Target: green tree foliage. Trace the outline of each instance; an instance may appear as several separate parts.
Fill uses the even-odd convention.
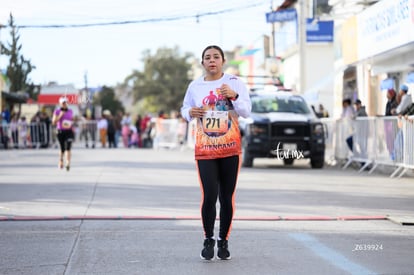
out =
[[[333,7],[330,5],[329,4],[329,0],[316,0],[318,1],[314,1],[316,8],[314,16],[320,16],[324,14],[330,14],[331,11]]]
[[[15,24],[12,14],[10,14],[10,18],[8,23],[8,27],[12,30],[10,31],[11,41],[7,45],[1,44],[1,54],[7,55],[9,59],[9,63],[6,70],[6,74],[10,81],[10,92],[17,92],[22,91],[28,93],[30,97],[35,97],[36,93],[38,93],[38,87],[31,82],[28,77],[29,75],[36,67],[31,64],[30,60],[25,59],[21,53],[22,46],[19,42],[20,36],[18,32],[18,28]]]
[[[115,97],[115,92],[112,88],[104,86],[103,86],[101,92],[97,93],[93,100],[94,105],[100,105],[102,106],[102,110],[106,110],[106,109],[110,110],[113,115],[120,111],[124,112],[124,107],[122,103]]]
[[[143,53],[143,58],[144,68],[143,72],[138,71],[134,71],[131,75],[126,78],[125,83],[132,86],[133,92],[133,98],[135,102],[139,101],[144,108],[149,112],[157,112],[161,110],[167,112],[179,110],[187,87],[191,80],[189,76],[191,65],[188,60],[193,56],[187,53],[181,57],[178,47],[173,49],[167,48],[162,48],[158,49],[154,56],[148,50]]]

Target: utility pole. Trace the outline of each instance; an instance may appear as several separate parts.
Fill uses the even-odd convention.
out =
[[[306,82],[307,84],[306,77],[306,26],[307,22],[306,20],[307,10],[306,1],[308,0],[301,0],[299,1],[300,9],[300,13],[298,18],[299,22],[299,39],[300,67],[300,87],[299,92],[303,94],[304,93],[306,92]]]
[[[88,84],[88,74],[87,69],[84,74],[84,86],[85,84],[84,88],[86,92],[88,88],[87,84],[88,86],[87,82]]]
[[[81,97],[81,103],[80,101],[81,108],[85,111],[89,109],[90,105],[88,86],[88,74],[87,69],[84,74],[84,90]]]
[[[276,47],[275,38],[276,40],[275,35],[275,22],[272,22],[272,30],[271,34],[272,38],[272,53],[271,51],[270,56],[274,57],[275,59],[276,57]],[[274,5],[273,0],[271,0],[270,11],[273,12],[274,10]]]

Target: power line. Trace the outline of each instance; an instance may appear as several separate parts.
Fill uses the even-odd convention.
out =
[[[114,21],[110,22],[93,23],[71,24],[55,24],[33,25],[19,25],[18,27],[23,29],[23,28],[27,29],[32,28],[42,29],[53,28],[82,28],[99,26],[122,25],[133,24],[152,23],[183,20],[191,18],[195,18],[198,23],[200,18],[210,16],[239,11],[240,10],[252,8],[263,4],[255,3],[257,4],[252,4],[236,8],[230,8],[212,12],[197,13],[196,15],[191,15],[175,16],[160,18],[153,18],[137,20]]]

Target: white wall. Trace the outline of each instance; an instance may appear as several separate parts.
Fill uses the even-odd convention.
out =
[[[334,87],[334,49],[332,43],[310,44],[308,43],[306,51],[306,65],[305,88],[303,92],[318,92],[318,98],[316,103],[322,103],[331,115],[333,113]]]
[[[285,88],[293,89],[295,91],[300,88],[300,75],[299,77],[300,71],[299,62],[300,62],[299,58],[299,54],[294,54],[284,60],[281,71],[284,77],[284,84]]]

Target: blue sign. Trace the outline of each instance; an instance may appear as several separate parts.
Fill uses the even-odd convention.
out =
[[[297,16],[297,12],[296,9],[290,8],[292,9],[286,9],[278,11],[274,11],[272,12],[266,13],[266,22],[269,23],[280,22],[291,21],[296,20]]]
[[[410,72],[407,76],[407,78],[406,82],[409,83],[414,83],[414,72]]]
[[[393,78],[389,78],[382,80],[380,86],[380,88],[383,92],[383,90],[394,89],[395,85],[395,82]]]
[[[307,18],[306,35],[306,41],[309,42],[333,42],[334,38],[334,22],[332,21],[323,21],[315,20],[311,18]]]

